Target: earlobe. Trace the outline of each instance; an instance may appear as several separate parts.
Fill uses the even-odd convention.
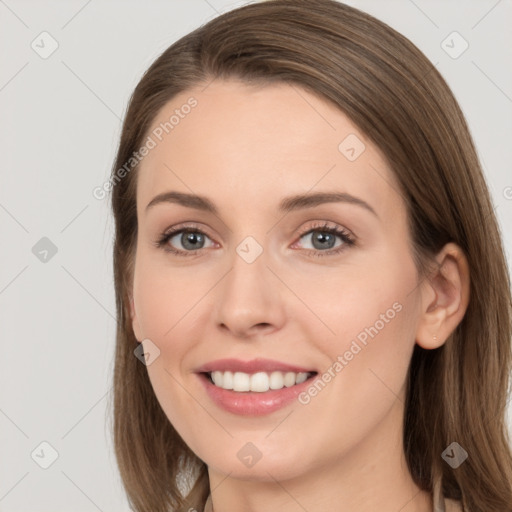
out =
[[[422,299],[421,314],[416,334],[416,343],[424,349],[434,349],[442,346],[462,320],[467,309],[469,301],[470,279],[468,262],[461,248],[452,242],[445,245],[436,258],[436,267],[422,285],[421,292]]]

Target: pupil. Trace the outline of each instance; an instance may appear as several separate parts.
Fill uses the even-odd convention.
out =
[[[320,247],[315,247],[318,248],[332,248],[333,246],[332,242],[334,241],[334,236],[330,233],[321,232],[317,232],[316,231],[317,235],[313,237],[313,244],[318,241],[320,243]]]

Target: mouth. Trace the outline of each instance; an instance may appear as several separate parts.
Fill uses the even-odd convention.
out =
[[[244,360],[229,358],[209,362],[195,369],[196,374],[200,381],[207,395],[215,405],[232,414],[244,416],[261,416],[266,415],[293,404],[304,391],[312,384],[319,374],[316,370],[287,362],[263,358],[258,358],[251,360]]]
[[[298,398],[315,380],[319,372],[284,372],[278,371],[266,372],[258,371],[251,373],[215,370],[210,372],[200,372],[196,374],[203,385],[207,395],[218,407],[234,415],[254,417],[267,415],[293,404]]]
[[[238,393],[265,393],[271,391],[278,391],[284,388],[290,388],[301,384],[317,375],[317,371],[305,372],[282,372],[280,371],[266,372],[261,371],[252,373],[225,371],[214,371],[210,372],[200,372],[210,383],[219,388],[232,391]]]

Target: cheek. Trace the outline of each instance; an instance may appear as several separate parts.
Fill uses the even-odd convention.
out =
[[[301,329],[308,331],[308,339],[314,340],[317,347],[324,355],[325,370],[331,368],[331,373],[344,376],[336,381],[345,381],[351,389],[351,396],[356,395],[363,400],[379,391],[390,393],[386,386],[398,393],[404,381],[414,345],[418,313],[417,295],[413,292],[417,279],[415,266],[411,260],[398,261],[394,258],[380,258],[378,264],[365,264],[363,272],[356,269],[332,274],[330,279],[321,286],[313,285],[313,281],[305,281],[303,291],[308,290],[308,307],[315,315],[303,315]]]
[[[380,258],[378,264],[372,262],[338,270],[329,269],[328,276],[324,276],[304,273],[300,281],[296,285],[311,315],[306,314],[309,323],[314,323],[316,336],[311,339],[322,339],[317,335],[321,331],[326,334],[327,346],[339,340],[346,340],[362,333],[360,337],[363,342],[365,329],[375,325],[378,331],[391,331],[405,320],[410,320],[410,313],[405,315],[399,311],[415,299],[413,292],[416,284],[416,271],[414,265],[408,262],[390,261]]]
[[[196,405],[186,391],[187,383],[183,380],[186,376],[183,370],[190,367],[189,357],[195,346],[205,338],[203,331],[208,314],[212,307],[208,293],[214,281],[211,275],[200,276],[197,272],[166,267],[162,262],[156,263],[154,255],[143,255],[138,256],[134,279],[134,294],[136,299],[138,323],[141,327],[144,337],[152,341],[160,351],[159,355],[147,369],[156,396],[173,425],[179,429],[187,415],[186,410],[194,417]]]
[[[397,402],[404,401],[404,385],[413,348],[416,319],[418,312],[416,296],[410,293],[415,274],[414,269],[405,280],[396,279],[393,270],[388,266],[389,274],[376,280],[374,275],[366,275],[363,286],[344,278],[344,288],[340,287],[342,281],[332,281],[325,295],[318,294],[317,308],[324,304],[324,308],[315,310],[322,319],[336,334],[331,333],[315,319],[306,326],[306,321],[301,325],[302,329],[310,328],[309,338],[315,341],[317,352],[322,352],[324,364],[320,376],[323,383],[316,387],[312,385],[301,398],[303,406],[301,421],[307,424],[308,418],[323,417],[332,435],[338,441],[326,448],[325,457],[332,453],[341,453],[362,440],[386,417]]]
[[[192,274],[190,270],[182,270],[168,267],[164,264],[155,262],[149,257],[142,256],[138,259],[135,274],[135,280],[134,293],[137,306],[137,318],[146,338],[163,343],[170,340],[177,342],[183,337],[183,329],[194,324],[192,320],[199,310],[198,303],[204,299],[212,285],[210,284],[211,278],[198,276],[197,272]],[[177,332],[181,333],[178,340]]]
[[[157,263],[154,256],[140,255],[138,259],[134,278],[135,282],[134,293],[136,298],[138,322],[142,329],[145,338],[149,338],[160,350],[159,356],[147,367],[148,375],[156,397],[170,422],[178,432],[186,432],[190,427],[190,418],[197,416],[197,403],[193,400],[181,370],[188,353],[194,345],[194,341],[201,338],[194,327],[198,308],[194,306],[209,288],[203,281],[190,277],[190,272],[166,268],[165,264]]]

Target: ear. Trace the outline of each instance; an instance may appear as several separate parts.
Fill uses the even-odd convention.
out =
[[[141,342],[145,338],[142,334],[142,330],[140,327],[136,313],[134,301],[133,294],[130,294],[129,298],[130,314],[132,325],[133,331],[137,341]]]
[[[453,243],[447,243],[436,257],[436,266],[433,272],[423,282],[421,286],[421,313],[416,334],[416,343],[424,349],[435,349],[444,344],[446,340],[462,320],[469,304],[470,284],[469,266],[466,258],[461,248]]]

